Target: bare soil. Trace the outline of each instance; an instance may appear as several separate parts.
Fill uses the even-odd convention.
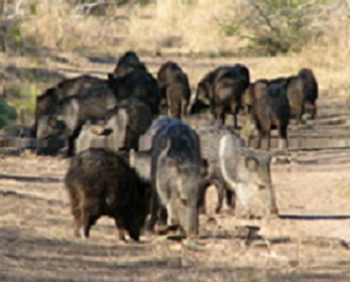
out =
[[[73,236],[73,227],[66,193],[60,180],[64,176],[69,160],[58,157],[39,157],[27,151],[18,156],[0,155],[0,214],[0,281],[7,281],[243,281],[350,281],[350,183],[350,121],[344,99],[324,99],[320,98],[318,119],[296,127],[293,123],[290,127],[291,146],[289,162],[283,164],[276,159],[272,165],[272,175],[281,217],[268,220],[236,220],[230,211],[226,210],[217,215],[213,212],[216,201],[215,188],[208,189],[208,215],[200,215],[200,230],[229,231],[241,226],[256,225],[260,227],[259,235],[272,240],[254,240],[247,246],[245,238],[207,238],[188,243],[166,240],[161,237],[143,237],[140,243],[117,241],[117,231],[111,219],[103,218],[93,227],[90,238],[84,241]],[[17,179],[3,179],[4,175],[22,177]],[[96,65],[94,69],[100,69],[102,65]]]

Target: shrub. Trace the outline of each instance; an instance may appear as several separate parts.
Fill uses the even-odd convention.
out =
[[[240,15],[225,21],[221,25],[223,31],[226,36],[238,36],[247,41],[247,49],[256,53],[264,55],[275,55],[279,53],[285,53],[289,51],[298,51],[311,39],[318,37],[323,34],[324,30],[323,26],[315,26],[314,22],[320,18],[320,9],[331,0],[316,0],[308,2],[301,0],[248,0],[241,8]]]

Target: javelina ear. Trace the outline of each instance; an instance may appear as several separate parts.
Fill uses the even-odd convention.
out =
[[[252,157],[247,157],[245,160],[245,164],[247,169],[248,167],[248,170],[252,170],[253,171],[257,170],[258,164],[258,160],[256,158]]]

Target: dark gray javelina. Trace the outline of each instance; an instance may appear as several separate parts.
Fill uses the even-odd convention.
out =
[[[83,95],[90,92],[87,89],[99,87],[105,87],[106,81],[99,78],[88,75],[82,75],[80,76],[63,80],[52,87],[47,89],[42,95],[37,96],[36,102],[34,130],[37,141],[37,154],[52,154],[57,152],[61,148],[63,143],[58,136],[43,136],[44,132],[50,125],[50,116],[56,112],[59,104],[62,99],[72,96]]]
[[[148,230],[152,230],[157,222],[161,225],[166,223],[167,217],[169,218],[169,224],[181,226],[187,235],[195,235],[198,231],[198,208],[200,192],[200,186],[201,178],[206,171],[202,169],[205,164],[200,155],[200,148],[199,139],[195,131],[191,129],[188,125],[180,120],[169,117],[163,116],[155,120],[146,134],[148,140],[145,145],[146,150],[137,152],[131,151],[130,156],[130,165],[135,167],[144,178],[151,180],[153,189],[151,218],[147,225]]]
[[[230,188],[234,191],[237,198],[236,213],[237,217],[254,217],[259,218],[278,214],[275,191],[274,187],[271,180],[271,176],[270,167],[271,159],[268,154],[261,154],[248,150],[241,146],[241,142],[237,136],[231,134],[227,134],[220,139],[220,150],[219,154],[221,167],[223,176]]]
[[[157,136],[153,146],[152,153],[151,178],[155,193],[153,193],[152,200],[152,208],[150,224],[148,226],[151,230],[156,222],[154,221],[160,207],[166,208],[167,213],[170,225],[179,225],[184,231],[187,236],[194,236],[198,234],[198,211],[200,190],[202,159],[201,161],[199,138],[195,131],[190,128],[187,124],[181,123],[170,125],[160,132]]]
[[[102,148],[91,148],[81,152],[72,158],[67,172],[64,179],[65,187],[69,196],[70,204],[75,226],[75,235],[84,238],[88,238],[90,229],[101,216],[108,216],[114,219],[119,232],[119,239],[124,241],[125,229],[133,240],[139,240],[140,232],[149,211],[151,188],[147,182],[142,181],[134,169],[130,168],[123,158],[115,152]]]

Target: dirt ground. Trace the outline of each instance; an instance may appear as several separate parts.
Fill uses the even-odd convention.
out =
[[[227,209],[217,215],[213,212],[216,199],[215,188],[208,190],[208,215],[201,215],[199,228],[211,230],[235,230],[236,226],[257,225],[261,228],[259,235],[270,240],[253,240],[248,246],[243,238],[211,238],[198,240],[195,245],[166,240],[160,237],[145,238],[139,243],[123,243],[117,241],[117,231],[111,219],[103,218],[93,227],[90,238],[86,241],[73,237],[73,227],[66,193],[61,182],[51,180],[63,178],[69,161],[62,158],[40,157],[26,152],[18,156],[0,156],[0,176],[22,176],[22,179],[0,179],[0,281],[169,281],[313,281],[350,281],[350,195],[350,117],[345,106],[345,99],[319,99],[319,119],[297,127],[293,123],[290,127],[291,151],[289,164],[279,163],[277,159],[272,164],[272,177],[277,193],[277,202],[281,217],[268,220],[237,220]]]

